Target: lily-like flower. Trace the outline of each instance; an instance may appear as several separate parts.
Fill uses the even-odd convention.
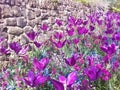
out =
[[[41,48],[39,47],[43,44],[42,43],[35,41],[34,43],[37,48]]]
[[[10,43],[9,45],[12,50],[15,51],[16,54],[18,54],[22,48],[22,46],[17,42],[12,42],[14,43]]]
[[[61,48],[65,45],[66,41],[67,40],[61,41],[60,40],[57,42],[52,41],[52,42],[57,48]]]
[[[79,35],[85,34],[89,31],[84,27],[78,27],[77,30]]]
[[[102,69],[102,78],[104,81],[108,81],[111,77],[111,76],[110,72],[106,69]]]
[[[72,87],[71,86],[77,79],[77,74],[74,70],[74,72],[70,73],[67,78],[64,76],[59,76],[59,81],[52,79],[49,80],[51,81],[53,85],[56,90],[67,90],[68,87]]]
[[[78,56],[79,55],[76,54],[72,55],[72,57],[65,59],[66,64],[68,64],[70,66],[74,66],[75,65],[78,58]]]
[[[114,39],[120,41],[120,32],[116,33],[115,33],[113,37]]]
[[[62,21],[58,19],[56,19],[56,23],[59,27],[60,26],[62,25]]]
[[[39,62],[38,58],[34,58],[33,64],[36,68],[36,69],[40,70],[44,70],[47,65],[48,65],[49,61],[49,59],[47,58],[42,58]]]
[[[101,74],[101,70],[95,66],[91,66],[88,68],[84,70],[86,71],[84,71],[88,78],[92,81],[94,81],[98,79],[99,78]]]
[[[20,57],[21,56],[26,54],[29,49],[29,45],[26,45],[26,46],[22,48],[19,52]]]
[[[61,32],[56,32],[54,35],[55,38],[59,40],[63,38],[64,34]]]
[[[71,36],[75,35],[74,34],[74,29],[72,27],[69,31],[68,29],[66,30],[68,35]]]
[[[116,52],[116,48],[115,44],[110,44],[112,45],[104,45],[99,48],[106,53],[111,55],[112,54]]]
[[[35,38],[37,34],[36,32],[32,31],[31,31],[26,34],[29,38],[29,39],[33,41]]]
[[[43,23],[41,27],[42,30],[45,31],[49,28],[48,27],[46,23]]]
[[[74,38],[73,41],[74,44],[78,44],[80,40],[78,39],[80,38]]]
[[[2,55],[6,55],[10,53],[10,50],[5,48],[6,47],[2,46],[0,48],[0,52]]]
[[[46,77],[40,74],[34,75],[36,74],[32,71],[29,71],[27,75],[23,80],[26,84],[32,87],[36,87],[41,84],[45,83],[48,79],[48,77]]]

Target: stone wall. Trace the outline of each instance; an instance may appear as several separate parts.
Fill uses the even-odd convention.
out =
[[[62,19],[63,23],[64,21],[64,25],[65,27],[66,23],[65,21],[67,20],[68,16],[73,15],[76,17],[84,17],[85,13],[92,11],[89,9],[91,6],[85,6],[80,3],[74,2],[71,0],[62,0],[54,1],[44,0],[44,2],[39,2],[38,4],[37,0],[0,0],[0,37],[5,37],[6,39],[5,43],[7,46],[6,42],[18,41],[23,45],[27,44],[29,43],[29,39],[26,37],[25,32],[26,32],[32,29],[38,30],[41,24],[45,22],[51,27],[48,29],[51,29],[49,33],[51,33],[55,30],[59,30],[58,29],[55,23],[55,19],[58,18]],[[49,37],[49,35],[47,35],[41,34],[41,40],[45,39]],[[93,6],[92,5],[93,10],[95,9],[97,9]],[[60,29],[64,29],[64,27],[63,27]]]

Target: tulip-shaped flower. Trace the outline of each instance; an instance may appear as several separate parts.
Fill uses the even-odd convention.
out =
[[[60,26],[62,25],[62,21],[58,19],[56,19],[56,23],[59,27]]]
[[[106,53],[111,55],[112,54],[116,52],[116,48],[115,44],[110,44],[112,45],[104,45],[99,48]]]
[[[42,58],[40,61],[36,58],[35,57],[33,63],[36,68],[36,69],[40,70],[44,70],[48,63],[49,63],[49,59],[47,58]]]
[[[42,43],[35,41],[34,40],[34,44],[37,48],[41,48],[39,47],[43,44]]]
[[[70,67],[71,66],[75,65],[78,58],[78,55],[77,54],[73,54],[75,55],[71,55],[73,56],[67,59],[65,59],[66,65],[67,63]]]
[[[85,34],[89,31],[84,27],[78,27],[77,30],[79,35]]]
[[[47,24],[45,23],[44,22],[40,28],[44,31],[46,31],[48,28]]]
[[[29,39],[33,41],[35,38],[37,34],[36,32],[32,31],[31,31],[26,34],[29,38]]]
[[[74,34],[74,29],[72,27],[69,31],[68,28],[66,31],[69,36],[73,36]]]
[[[22,48],[20,44],[17,42],[12,42],[14,43],[10,43],[9,45],[12,50],[15,51],[16,54],[18,54]]]
[[[62,41],[57,41],[59,42],[52,41],[52,42],[57,48],[61,48],[65,45],[66,41],[66,40]]]
[[[77,72],[73,71],[75,72],[70,73],[67,78],[64,76],[59,76],[59,81],[57,81],[53,79],[51,79],[51,81],[53,85],[56,90],[67,90],[67,88],[71,87],[72,83],[73,85],[74,83],[77,79]]]
[[[63,38],[64,36],[65,35],[61,32],[56,32],[54,35],[55,38],[59,40]]]
[[[10,50],[7,49],[3,46],[0,47],[0,52],[2,55],[6,55],[10,53]]]
[[[95,66],[91,66],[88,68],[84,70],[86,71],[84,71],[87,76],[91,81],[95,81],[96,80],[100,77],[101,73],[100,71],[102,71],[100,69]]]
[[[45,83],[48,79],[48,77],[46,77],[40,74],[34,75],[36,74],[32,71],[29,71],[26,77],[24,78],[23,79],[24,82],[28,85],[32,87],[36,87],[40,85],[41,84]]]

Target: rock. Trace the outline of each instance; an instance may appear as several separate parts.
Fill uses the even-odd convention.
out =
[[[0,4],[4,4],[5,0],[0,0]]]
[[[16,26],[17,24],[17,22],[15,18],[10,18],[6,19],[6,22],[7,26]]]
[[[11,7],[7,5],[4,5],[2,8],[2,18],[6,18],[14,16],[13,15]]]
[[[22,15],[20,7],[17,6],[13,6],[12,9],[13,14],[16,18],[17,17],[23,16]]]
[[[23,29],[18,27],[9,27],[8,32],[9,34],[13,35],[18,36],[23,33]]]
[[[5,0],[5,4],[9,4],[10,6],[10,0]]]
[[[15,5],[20,6],[21,6],[22,2],[22,0],[15,0]]]
[[[11,0],[11,6],[15,5],[15,0]]]
[[[15,36],[10,34],[8,36],[8,43],[11,43],[13,39]]]
[[[41,12],[38,8],[35,12],[35,13],[38,18],[41,14]]]
[[[32,28],[36,25],[36,21],[34,20],[30,20],[29,22],[28,20],[28,25],[32,27]]]
[[[26,18],[21,17],[17,19],[17,26],[18,26],[22,28],[24,28],[26,26],[27,22],[25,19]]]
[[[25,26],[23,30],[24,30],[25,33],[30,31],[32,28],[31,26]]]
[[[29,10],[27,14],[29,20],[31,20],[35,19],[35,12],[34,12],[31,10]]]
[[[23,45],[28,44],[30,42],[26,35],[22,34],[20,37],[20,44]]]

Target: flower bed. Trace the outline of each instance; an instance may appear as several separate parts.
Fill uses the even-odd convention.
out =
[[[26,33],[26,35],[31,41],[31,45],[21,46],[19,42],[11,42],[7,48],[1,44],[0,49],[0,53],[7,59],[7,56],[11,54],[13,57],[6,66],[1,67],[0,80],[1,80],[0,84],[1,90],[57,90],[119,90],[120,88],[120,60],[120,17],[119,13],[109,11],[105,13],[98,11],[87,15],[83,18],[76,18],[71,16],[66,20],[67,24],[64,31],[63,29],[55,32],[51,35],[49,39],[43,42],[39,42],[38,36],[39,38],[41,30],[45,34],[50,30],[46,22],[40,27],[38,31],[31,30],[31,31]],[[63,25],[62,20],[56,19],[56,24],[60,29]],[[0,38],[1,43],[4,41],[4,38]]]

